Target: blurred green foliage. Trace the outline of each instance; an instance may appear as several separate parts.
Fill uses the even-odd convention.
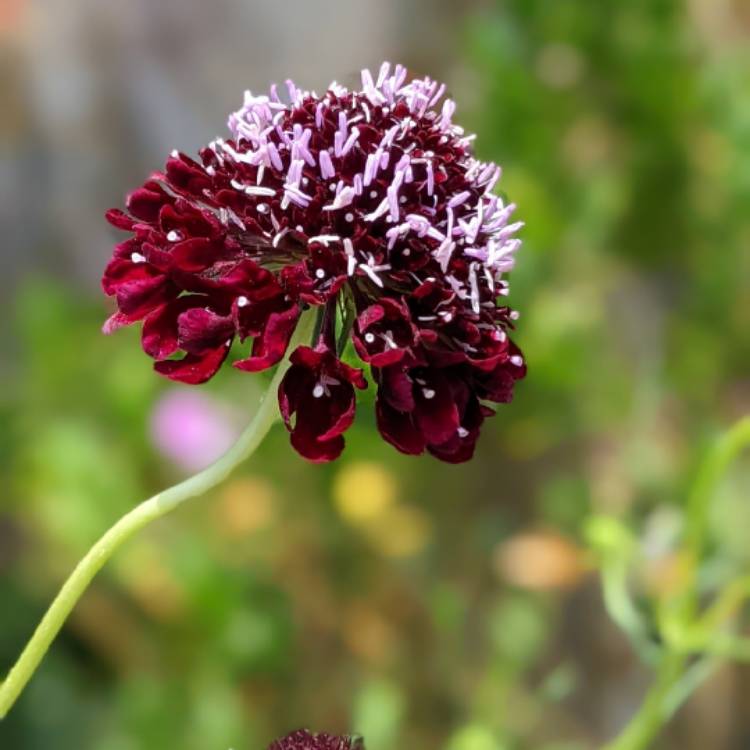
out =
[[[510,300],[522,313],[517,335],[531,368],[514,401],[488,424],[474,462],[457,468],[397,455],[377,438],[370,407],[363,401],[343,459],[326,468],[304,465],[279,429],[230,483],[141,535],[97,579],[17,707],[0,727],[2,749],[77,748],[84,750],[253,750],[297,726],[364,734],[369,750],[443,747],[447,750],[587,750],[613,734],[640,702],[646,675],[605,613],[581,528],[591,514],[620,519],[637,550],[636,607],[645,612],[680,583],[679,535],[687,490],[707,439],[745,412],[750,402],[750,254],[750,24],[740,2],[506,0],[481,5],[464,28],[464,54],[447,73],[467,125],[478,132],[477,152],[505,165],[501,185],[527,224]],[[18,290],[13,331],[20,351],[1,396],[0,469],[6,480],[0,511],[0,667],[11,664],[63,576],[98,534],[135,502],[181,476],[148,437],[152,411],[164,393],[177,388],[153,376],[133,330],[100,337],[105,304],[58,282],[36,280]],[[747,463],[721,483],[710,516],[708,553],[699,572],[702,593],[713,591],[748,569]],[[747,747],[747,675],[734,674],[716,685],[725,707],[704,696],[698,720],[682,717],[663,748]],[[262,389],[261,381],[226,369],[205,390],[246,421]]]

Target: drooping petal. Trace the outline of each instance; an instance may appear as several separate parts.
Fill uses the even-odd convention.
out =
[[[200,384],[210,379],[216,372],[226,358],[229,350],[228,346],[222,345],[201,355],[187,354],[181,359],[157,361],[154,365],[154,369],[159,373],[173,380],[189,384]]]
[[[281,312],[274,312],[270,314],[260,335],[254,339],[252,350],[252,355],[245,359],[234,362],[234,366],[241,370],[255,372],[263,370],[279,362],[284,355],[299,318],[300,312],[299,307],[291,307]]]

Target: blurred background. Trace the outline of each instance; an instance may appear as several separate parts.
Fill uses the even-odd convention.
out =
[[[309,466],[292,451],[281,428],[224,486],[139,534],[98,577],[0,733],[2,750],[261,750],[274,737],[300,726],[366,735],[368,750],[589,750],[613,735],[639,704],[650,677],[606,614],[582,526],[594,512],[624,519],[638,536],[641,553],[634,584],[645,609],[673,585],[685,493],[707,441],[750,408],[750,6],[743,0],[463,0],[296,0],[0,0],[0,352],[0,673],[10,666],[62,580],[96,537],[133,504],[209,462],[250,418],[264,381],[226,368],[207,387],[182,387],[154,376],[133,329],[104,338],[99,327],[111,309],[97,283],[116,236],[102,218],[176,147],[190,153],[224,131],[226,115],[241,103],[243,90],[290,78],[320,91],[331,79],[354,85],[360,68],[390,59],[448,82],[463,124],[478,133],[477,153],[505,165],[501,187],[520,207],[525,242],[511,285],[511,303],[522,311],[517,337],[530,365],[513,403],[487,424],[474,462],[457,467],[401,456],[377,438],[370,401],[363,399],[342,460],[326,467]],[[666,733],[659,748],[746,750],[750,745],[750,673],[727,665],[696,694]],[[704,575],[730,576],[750,565],[747,461],[723,481],[710,518],[714,547]]]

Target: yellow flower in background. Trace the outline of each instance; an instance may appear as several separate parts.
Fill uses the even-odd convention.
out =
[[[186,605],[186,594],[183,583],[172,571],[165,562],[164,555],[158,544],[148,539],[136,539],[126,548],[116,562],[115,567],[118,576],[129,593],[150,616],[160,620],[174,620],[184,616]]]
[[[333,489],[334,503],[341,516],[349,523],[360,528],[381,554],[391,557],[406,557],[416,554],[425,547],[431,534],[430,519],[420,509],[397,503],[398,489],[396,477],[384,466],[374,462],[360,461],[344,465],[335,478]]]
[[[345,464],[337,474],[333,486],[333,497],[337,510],[345,520],[356,525],[365,524],[380,516],[397,501],[397,483],[395,477],[383,465],[373,462],[359,461]]]
[[[229,483],[221,493],[216,509],[217,522],[220,529],[226,536],[241,537],[269,526],[275,515],[276,498],[273,486],[269,481],[258,477],[243,477]]]
[[[361,658],[376,664],[383,664],[393,653],[396,636],[391,625],[377,607],[365,601],[356,601],[346,608],[342,621],[342,635],[347,645],[351,651]]]
[[[417,508],[402,505],[398,505],[388,509],[366,528],[367,535],[373,545],[384,555],[388,557],[398,558],[412,556],[420,552],[428,543],[432,533],[431,522],[427,514]]]
[[[585,552],[570,540],[553,530],[539,530],[518,534],[497,545],[493,554],[493,568],[500,579],[520,588],[535,590],[565,589],[575,586],[586,572]]]

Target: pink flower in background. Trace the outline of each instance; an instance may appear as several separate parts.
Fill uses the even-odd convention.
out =
[[[233,422],[228,409],[205,393],[192,391],[169,390],[159,399],[151,415],[150,428],[152,440],[159,451],[181,468],[191,472],[204,468],[221,456],[236,440],[239,430]]]

